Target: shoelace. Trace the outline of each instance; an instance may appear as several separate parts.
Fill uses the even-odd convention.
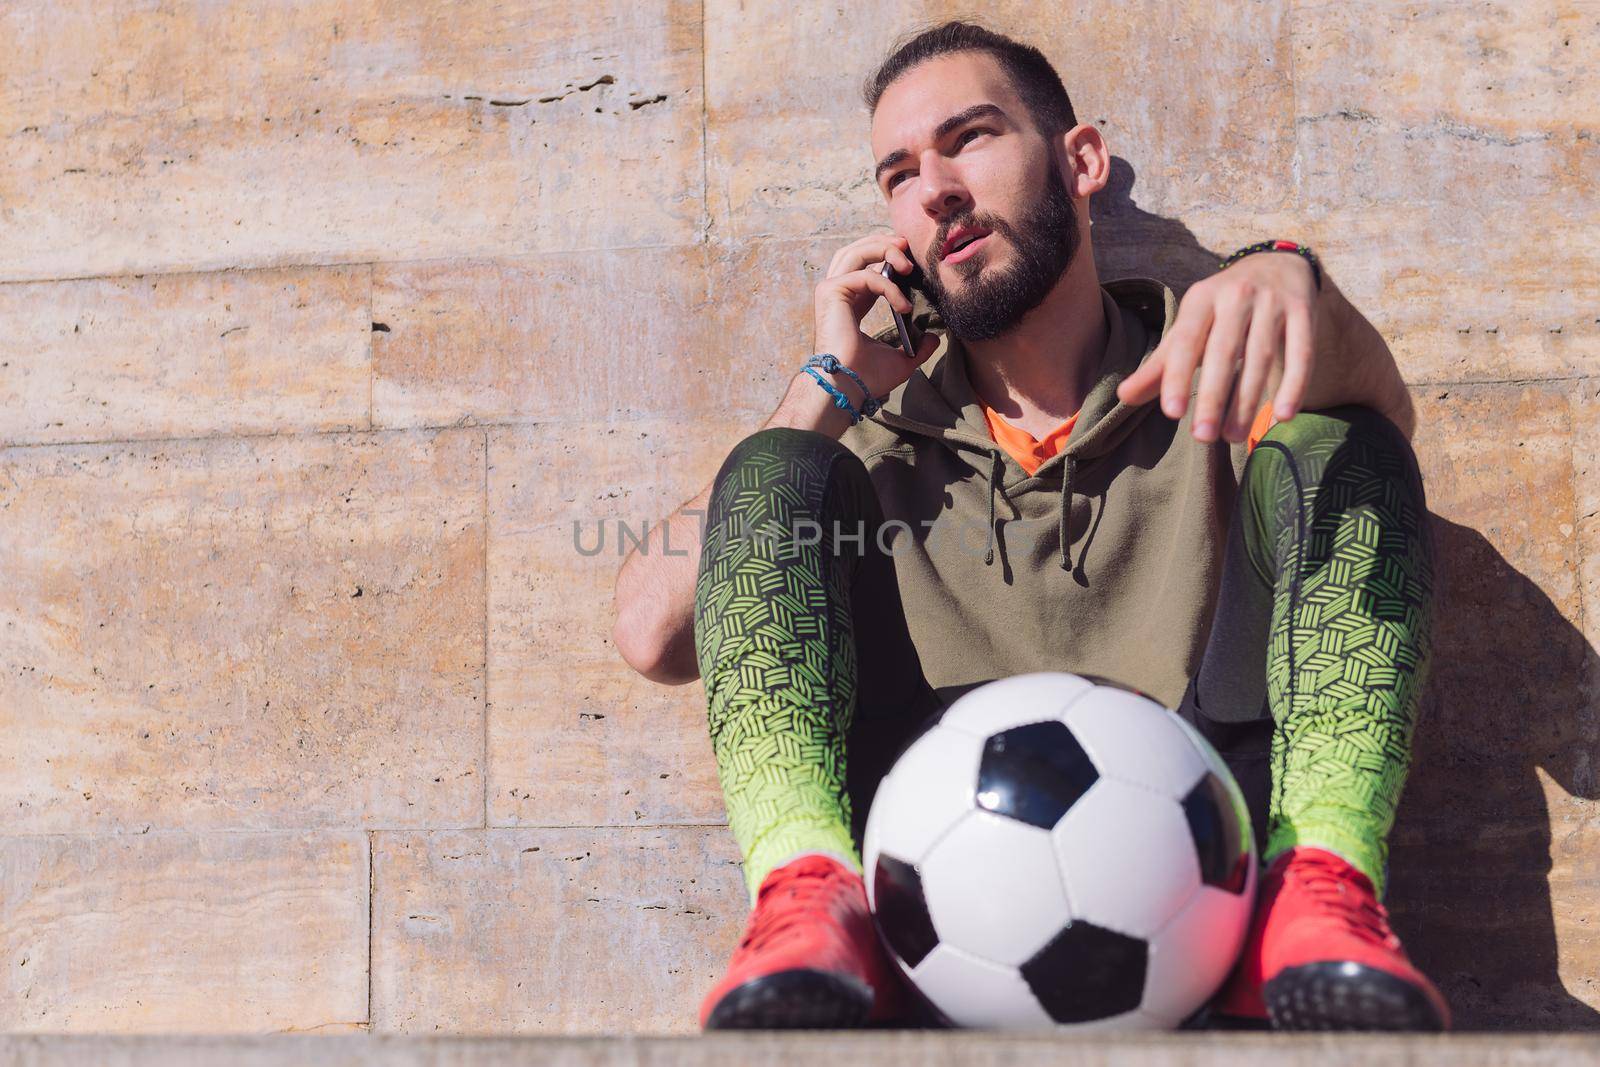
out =
[[[1314,855],[1297,860],[1286,869],[1285,876],[1295,878],[1315,897],[1339,917],[1356,936],[1373,944],[1393,948],[1399,941],[1388,925],[1387,910],[1368,893],[1358,891],[1350,882],[1343,868]]]
[[[739,945],[741,951],[760,951],[769,947],[792,930],[805,927],[814,922],[818,913],[825,910],[826,899],[838,891],[837,879],[831,870],[802,869],[791,873],[787,873],[761,887],[750,925]]]

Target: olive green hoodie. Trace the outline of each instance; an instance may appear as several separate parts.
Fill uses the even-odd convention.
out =
[[[914,321],[942,338],[933,356],[871,417],[847,429],[840,441],[865,462],[891,527],[886,529],[910,630],[928,681],[946,704],[977,684],[1018,673],[1059,669],[1129,684],[1175,708],[1200,660],[1213,614],[1225,540],[1245,453],[1243,445],[1198,443],[1189,432],[1188,416],[1174,424],[1154,403],[1132,406],[1117,401],[1115,388],[1151,351],[1176,314],[1176,298],[1162,283],[1136,277],[1101,286],[1109,334],[1101,366],[1064,449],[1029,475],[993,440],[966,371],[969,354],[918,295]]]

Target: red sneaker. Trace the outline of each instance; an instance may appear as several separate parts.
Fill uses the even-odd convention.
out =
[[[1367,877],[1339,856],[1319,848],[1297,847],[1278,857],[1263,878],[1252,925],[1241,959],[1214,1008],[1223,1015],[1270,1019],[1275,1030],[1446,1030],[1450,1024],[1449,1007],[1435,986],[1410,963]]]
[[[891,1019],[900,1008],[902,991],[898,974],[882,948],[874,928],[862,878],[833,858],[808,853],[771,872],[762,883],[754,909],[724,978],[706,997],[699,1016],[703,1029],[840,1029]]]

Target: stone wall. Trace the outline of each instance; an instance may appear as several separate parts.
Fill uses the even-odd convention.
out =
[[[565,2],[17,0],[0,6],[0,861],[0,1028],[17,1030],[682,1032],[736,936],[744,902],[703,729],[702,687],[659,688],[628,672],[608,637],[618,526],[657,519],[706,484],[732,443],[759,424],[808,350],[810,290],[836,247],[881,224],[855,86],[898,32],[967,10],[939,3]],[[1592,597],[1600,590],[1600,193],[1600,5],[1591,0],[1146,2],[1040,5],[1000,0],[984,18],[1043,46],[1119,160],[1095,229],[1104,274],[1148,273],[1181,285],[1208,272],[1217,253],[1266,235],[1304,238],[1393,344],[1421,409],[1418,442],[1446,565],[1447,601],[1418,768],[1398,829],[1392,901],[1400,928],[1471,1027],[1583,1027],[1600,1020],[1600,786]]]

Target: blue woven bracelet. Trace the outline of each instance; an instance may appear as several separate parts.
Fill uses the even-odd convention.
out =
[[[851,403],[844,393],[825,379],[814,366],[808,365],[802,369],[812,377],[832,396],[834,405],[846,411],[850,416],[853,424],[860,421],[863,416]]]
[[[864,399],[856,420],[876,413],[882,406],[882,401],[873,397],[865,383],[854,370],[840,362],[836,356],[830,353],[820,353],[810,357],[805,365],[806,368],[818,367],[829,373],[841,372],[853,379],[862,392]],[[811,375],[837,396],[836,390],[817,375]],[[849,408],[854,413],[856,409]]]

